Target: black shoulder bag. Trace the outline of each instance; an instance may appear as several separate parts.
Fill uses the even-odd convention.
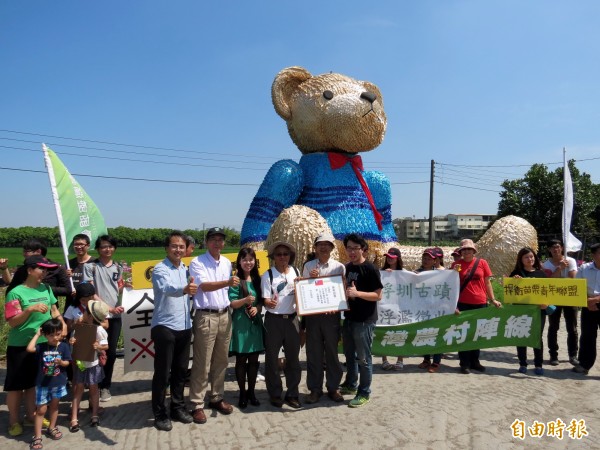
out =
[[[466,287],[473,277],[475,272],[477,269],[480,259],[481,258],[476,258],[473,266],[469,274],[463,282],[460,288],[460,292],[462,292]]]

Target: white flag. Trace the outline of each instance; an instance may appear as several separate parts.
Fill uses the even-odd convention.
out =
[[[582,247],[582,243],[570,232],[573,206],[573,185],[569,167],[566,158],[566,152],[563,148],[564,178],[564,191],[563,212],[562,216],[563,224],[563,231],[562,229],[565,253],[579,251]]]

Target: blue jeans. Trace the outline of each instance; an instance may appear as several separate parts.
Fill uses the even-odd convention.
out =
[[[373,371],[371,350],[373,339],[375,324],[373,323],[356,322],[345,319],[342,330],[343,347],[347,365],[347,370],[346,379],[344,385],[351,388],[357,388],[357,394],[364,397],[368,398],[371,392],[370,387],[372,380],[372,375]],[[358,383],[358,377],[360,373],[360,383]]]

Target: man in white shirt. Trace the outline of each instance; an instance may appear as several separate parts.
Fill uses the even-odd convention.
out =
[[[231,262],[220,254],[225,244],[225,232],[220,228],[210,228],[206,235],[207,252],[195,258],[190,265],[190,275],[199,287],[194,298],[194,307],[195,311],[193,323],[193,360],[190,384],[190,401],[194,404],[193,419],[195,423],[203,424],[207,420],[204,411],[204,398],[210,381],[211,386],[209,407],[215,409],[223,414],[230,414],[234,408],[224,400],[224,383],[228,360],[228,354],[231,335],[231,316],[229,308],[228,288],[239,285],[239,278],[231,275],[232,271]]]
[[[282,384],[278,369],[278,352],[283,345],[286,361],[284,372],[287,390],[284,401],[291,407],[296,409],[301,407],[298,395],[298,387],[301,380],[301,369],[299,361],[300,344],[299,323],[296,312],[294,280],[300,275],[292,265],[295,258],[295,249],[291,244],[284,242],[275,242],[268,247],[268,255],[274,262],[271,268],[262,275],[261,282],[262,293],[266,310],[264,323],[265,331],[265,380],[271,404],[276,407],[282,407]]]
[[[338,356],[338,344],[341,333],[340,323],[341,319],[339,311],[327,313],[307,315],[303,319],[306,330],[307,380],[307,386],[311,393],[303,400],[308,404],[317,403],[322,395],[324,375],[323,366],[323,360],[325,355],[326,379],[326,386],[329,398],[336,402],[343,402],[344,398],[339,391],[339,386],[343,375],[343,371]],[[331,254],[335,246],[335,238],[328,233],[317,236],[314,242],[314,247],[316,258],[306,263],[303,270],[302,278],[339,275],[345,275],[345,266],[339,262],[331,258]]]
[[[547,318],[549,323],[547,338],[548,348],[550,355],[550,364],[556,366],[560,364],[558,357],[558,352],[559,348],[557,335],[560,325],[561,313],[564,317],[567,331],[567,348],[570,363],[575,366],[580,363],[577,359],[578,345],[577,316],[577,308],[568,306],[557,306],[555,312]],[[555,239],[548,240],[547,246],[550,253],[550,258],[543,263],[543,268],[549,277],[560,278],[575,278],[577,271],[577,266],[576,262],[573,258],[563,255],[563,246],[562,241]]]

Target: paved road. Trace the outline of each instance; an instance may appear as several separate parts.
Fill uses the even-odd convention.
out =
[[[229,417],[210,411],[207,424],[202,425],[174,423],[172,432],[160,432],[153,428],[150,401],[150,372],[139,372],[122,375],[123,360],[117,361],[111,401],[102,405],[107,408],[98,429],[88,427],[89,413],[81,414],[82,431],[72,434],[67,431],[69,402],[61,403],[59,425],[66,436],[59,442],[44,439],[45,449],[102,448],[108,445],[121,449],[185,449],[206,448],[229,449],[270,448],[302,449],[395,448],[425,449],[466,448],[482,449],[543,448],[600,448],[600,370],[596,367],[586,376],[572,374],[570,364],[564,360],[559,367],[547,367],[545,377],[517,374],[516,350],[509,348],[483,350],[482,359],[488,368],[485,374],[458,374],[456,357],[442,360],[442,371],[437,374],[429,374],[417,368],[421,358],[407,358],[404,372],[385,372],[380,369],[380,359],[375,357],[376,365],[371,402],[358,410],[332,402],[325,397],[317,404],[294,410],[286,406],[278,410],[268,403],[264,383],[258,383],[258,396],[262,406],[241,411],[236,408]],[[589,435],[581,440],[551,437],[516,439],[512,437],[510,425],[518,418],[530,426],[536,421],[547,423],[558,418],[565,422],[584,420]],[[7,419],[6,398],[3,392],[0,396],[0,449],[26,448],[31,429],[18,439],[7,437]],[[226,399],[236,406],[237,392],[232,359],[227,374]],[[306,393],[304,366],[301,388]],[[0,376],[2,383],[5,371],[1,369]]]

